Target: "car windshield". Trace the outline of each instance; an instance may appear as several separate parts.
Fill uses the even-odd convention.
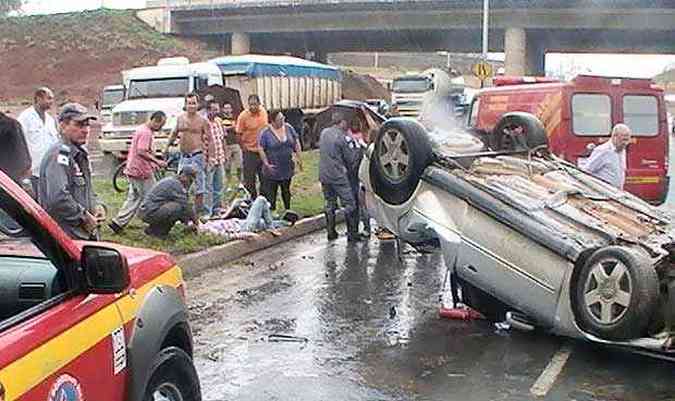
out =
[[[182,77],[178,78],[153,79],[141,80],[132,80],[129,85],[128,94],[128,99],[170,97],[182,97],[189,92],[189,81],[188,77]]]
[[[431,82],[428,78],[410,78],[400,79],[394,80],[392,88],[393,92],[406,93],[423,92],[427,91],[431,89]]]
[[[124,89],[117,89],[115,90],[104,90],[102,96],[102,106],[105,107],[113,106],[119,103],[123,100],[124,96]]]

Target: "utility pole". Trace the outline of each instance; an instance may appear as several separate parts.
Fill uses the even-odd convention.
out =
[[[482,42],[482,56],[484,61],[487,61],[488,53],[489,49],[488,44],[489,22],[489,0],[483,0],[483,19]]]

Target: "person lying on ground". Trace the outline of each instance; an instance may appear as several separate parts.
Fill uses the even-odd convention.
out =
[[[269,231],[276,236],[281,235],[276,229],[288,226],[289,222],[278,220],[273,220],[272,218],[269,201],[263,196],[258,196],[251,206],[246,219],[232,218],[211,220],[199,226],[200,231],[206,232],[221,236],[228,240],[243,239],[249,239],[257,237],[260,232],[265,231]]]
[[[159,181],[147,194],[140,207],[138,213],[142,221],[148,224],[144,232],[148,235],[159,238],[165,239],[175,224],[180,221],[187,225],[192,224],[191,229],[196,230],[198,226],[197,216],[192,205],[189,201],[189,189],[197,174],[193,165],[188,164],[183,166],[178,175],[167,177]]]

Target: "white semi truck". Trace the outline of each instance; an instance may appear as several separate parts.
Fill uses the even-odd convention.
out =
[[[467,95],[465,91],[466,86],[462,77],[450,78],[447,72],[437,68],[431,68],[421,73],[406,74],[393,80],[392,87],[392,107],[397,115],[416,118],[429,113],[437,113],[439,109],[447,109],[447,112],[452,113],[451,106],[460,106],[465,103],[464,97]]]
[[[342,79],[340,71],[334,67],[297,58],[284,56],[245,55],[223,57],[192,64],[187,58],[179,57],[162,59],[154,66],[135,68],[123,72],[123,79],[126,89],[125,100],[112,109],[112,121],[102,128],[100,145],[106,159],[116,162],[126,157],[133,133],[138,125],[144,123],[154,111],[161,110],[167,114],[168,120],[162,132],[156,135],[155,149],[163,149],[171,130],[175,127],[177,116],[183,111],[185,94],[191,92],[221,94],[231,103],[236,113],[240,112],[250,94],[257,94],[268,111],[283,110],[288,120],[299,132],[306,132],[301,138],[307,147],[315,144],[316,138],[311,138],[314,111],[330,106],[342,98]]]

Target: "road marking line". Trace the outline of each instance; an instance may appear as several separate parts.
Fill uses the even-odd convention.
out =
[[[564,345],[554,354],[550,362],[530,389],[531,394],[537,397],[545,397],[550,390],[566,364],[572,351],[572,347],[569,345]]]

